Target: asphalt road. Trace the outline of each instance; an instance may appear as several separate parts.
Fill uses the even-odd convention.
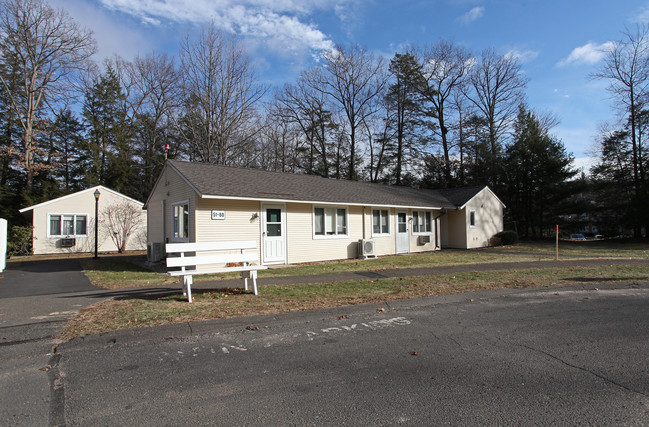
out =
[[[621,285],[594,282],[567,288],[512,290],[450,296],[283,315],[215,321],[111,333],[62,343],[52,357],[50,417],[51,424],[86,425],[475,425],[583,424],[606,425],[648,425],[649,417],[649,282]]]
[[[93,287],[83,273],[77,260],[63,259],[57,260],[10,263],[5,271],[0,274],[0,425],[48,425],[50,414],[52,373],[47,370],[52,358],[51,350],[64,323],[81,309],[97,301],[97,288]]]

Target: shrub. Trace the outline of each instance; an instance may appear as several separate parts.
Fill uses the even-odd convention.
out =
[[[33,226],[12,226],[8,233],[7,248],[8,255],[31,255],[32,251],[32,234]]]
[[[489,239],[489,246],[495,247],[496,246],[500,246],[502,245],[502,241],[499,237],[493,236]]]
[[[501,240],[502,245],[509,245],[514,244],[518,242],[518,234],[514,231],[510,230],[506,230],[498,233],[493,236]]]

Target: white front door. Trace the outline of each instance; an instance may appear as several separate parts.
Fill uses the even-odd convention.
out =
[[[409,252],[409,243],[408,220],[407,211],[397,211],[396,214],[397,223],[396,226],[396,252],[399,253]]]
[[[261,239],[262,243],[262,260],[263,264],[269,264],[286,263],[286,232],[285,207],[282,205],[262,205],[262,235]]]

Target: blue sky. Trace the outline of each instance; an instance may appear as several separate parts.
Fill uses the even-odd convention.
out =
[[[51,0],[54,6],[65,8],[77,21],[94,30],[99,47],[98,58],[119,54],[126,59],[155,50],[176,54],[182,39],[212,19],[224,30],[235,31],[245,43],[262,81],[275,86],[295,79],[299,72],[313,65],[319,51],[340,44],[357,43],[389,59],[406,44],[431,44],[441,39],[451,39],[477,54],[485,48],[493,48],[501,54],[517,54],[530,81],[527,89],[528,103],[534,110],[555,113],[562,122],[554,131],[582,166],[593,153],[595,139],[601,122],[615,119],[605,82],[589,79],[588,75],[597,69],[607,44],[620,38],[623,30],[649,21],[649,1],[607,0],[576,1],[506,0],[493,1],[461,0],[311,0]]]

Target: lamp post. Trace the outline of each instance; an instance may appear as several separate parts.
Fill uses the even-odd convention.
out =
[[[98,259],[98,224],[99,220],[98,215],[98,205],[99,201],[100,193],[98,189],[96,189],[94,193],[95,201],[96,201],[95,206],[95,246],[94,259]]]

